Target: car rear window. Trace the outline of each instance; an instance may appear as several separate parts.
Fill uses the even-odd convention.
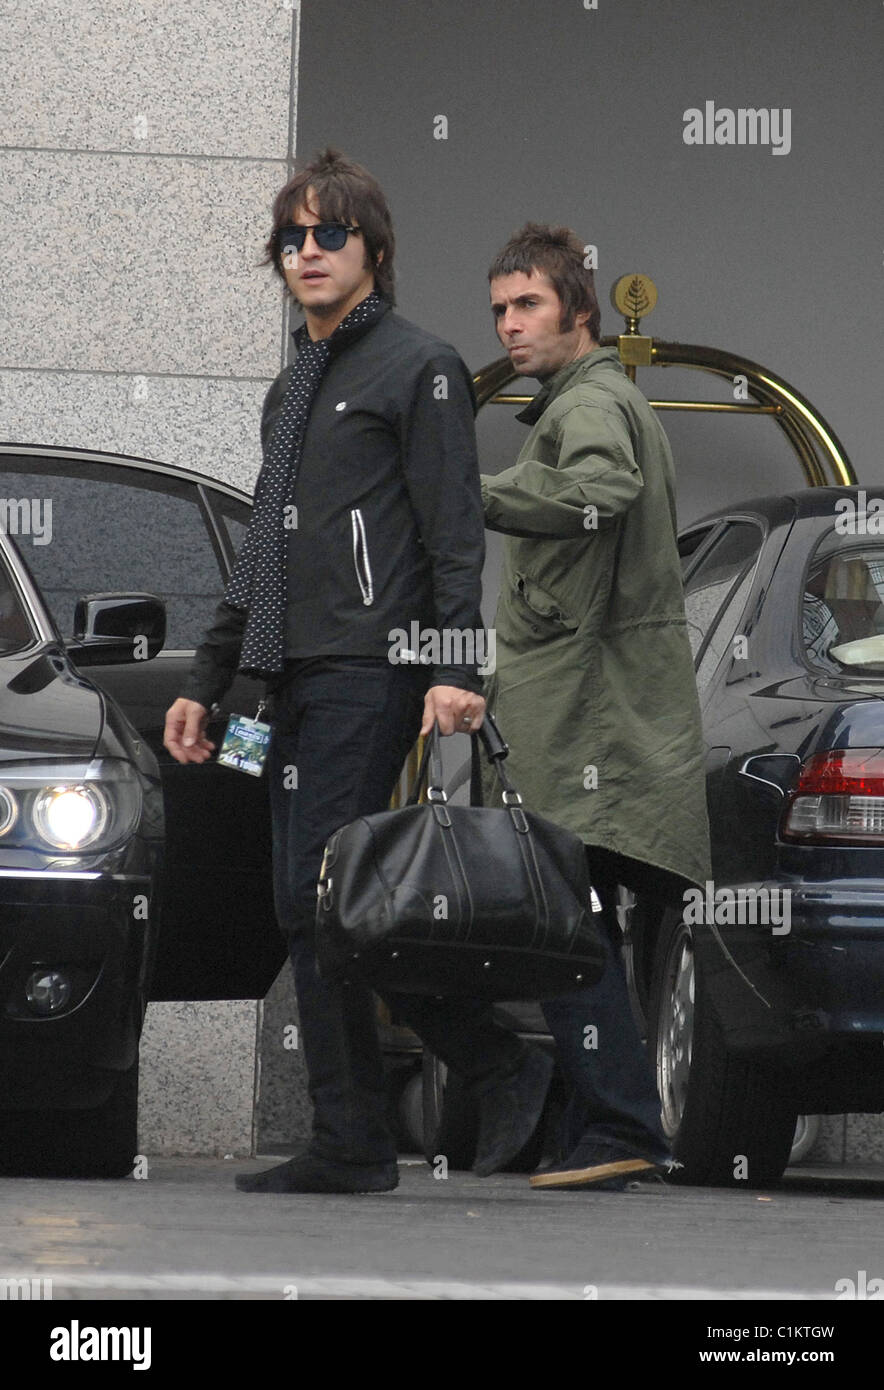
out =
[[[810,661],[829,671],[843,673],[855,670],[884,674],[884,540],[833,531],[827,533],[818,545],[807,568],[802,597],[801,630],[805,651]]]
[[[763,531],[753,522],[736,520],[729,523],[685,583],[685,610],[689,636],[694,657],[700,659],[716,622],[734,591],[744,578],[753,573],[764,539]],[[735,616],[736,622],[740,615],[739,611]]]

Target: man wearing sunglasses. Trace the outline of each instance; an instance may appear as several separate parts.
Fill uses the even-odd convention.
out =
[[[250,526],[216,618],[196,656],[185,694],[167,711],[166,746],[179,762],[204,762],[215,748],[205,735],[209,709],[228,687],[237,669],[268,681],[273,732],[267,768],[273,824],[274,891],[278,920],[289,941],[314,1120],[307,1150],[265,1172],[238,1176],[241,1191],[364,1192],[391,1190],[398,1182],[395,1144],[386,1121],[386,1087],[372,992],[358,985],[334,986],[318,977],[313,942],[316,888],[325,841],[343,823],[385,809],[411,744],[437,721],[443,734],[476,731],[483,717],[482,683],[475,661],[453,660],[440,642],[441,663],[429,669],[391,640],[396,631],[479,632],[484,529],[474,431],[474,400],[470,375],[456,351],[392,312],[394,235],[384,194],[368,172],[330,149],[279,191],[266,257],[303,311],[305,323],[294,333],[297,356],[267,391],[261,425],[264,455]],[[396,997],[395,1013],[468,1082],[479,1104],[480,1129],[475,1171],[483,1175],[503,1167],[529,1139],[543,1104],[552,1066],[547,1056],[496,1025],[489,1008],[476,1002]]]

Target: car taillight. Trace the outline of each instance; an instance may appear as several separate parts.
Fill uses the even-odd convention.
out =
[[[797,785],[790,792],[781,827],[782,838],[789,840],[884,843],[884,748],[833,750],[813,756],[802,768]]]

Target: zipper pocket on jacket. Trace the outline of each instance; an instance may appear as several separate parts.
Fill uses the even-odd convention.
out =
[[[364,605],[372,605],[374,597],[373,583],[363,517],[360,509],[351,509],[352,540],[354,565]]]

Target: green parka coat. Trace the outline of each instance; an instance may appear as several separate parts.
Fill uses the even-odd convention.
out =
[[[685,615],[676,534],[673,462],[668,442],[651,406],[625,373],[615,349],[598,348],[559,370],[518,417],[533,427],[514,467],[482,479],[487,527],[505,533],[501,589],[496,618],[496,667],[485,688],[489,705],[511,747],[508,769],[528,808],[572,830],[587,843],[633,859],[701,885],[711,876],[700,713]]]

